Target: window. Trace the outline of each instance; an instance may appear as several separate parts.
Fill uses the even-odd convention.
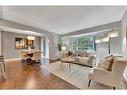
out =
[[[73,50],[94,50],[94,37],[90,36],[85,36],[81,37],[78,37],[74,38],[73,43]]]

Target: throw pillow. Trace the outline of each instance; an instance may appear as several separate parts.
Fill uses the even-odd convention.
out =
[[[90,57],[91,55],[91,53],[86,53],[86,57]]]
[[[107,70],[108,66],[104,65],[105,64],[101,63],[97,65],[96,66],[96,67],[106,70]]]
[[[108,66],[104,64],[104,62],[107,63],[105,61],[107,60],[103,60],[99,62],[96,66],[96,67],[106,70],[108,69]]]
[[[110,71],[111,71],[113,66],[114,60],[114,58],[112,58],[109,65],[107,70]]]
[[[104,58],[103,63],[104,65],[109,66],[111,59],[110,61],[105,59]],[[107,67],[107,69],[108,69],[108,68]]]

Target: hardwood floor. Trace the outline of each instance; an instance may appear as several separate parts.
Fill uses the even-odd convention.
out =
[[[49,72],[39,67],[41,66],[38,64],[31,65],[21,64],[19,60],[14,60],[16,61],[10,61],[6,62],[6,80],[2,81],[4,80],[0,79],[0,89],[78,89],[78,88],[67,82],[63,80]]]

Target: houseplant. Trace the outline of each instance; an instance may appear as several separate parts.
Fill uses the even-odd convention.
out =
[[[60,37],[57,44],[57,47],[60,52],[62,51],[63,42],[61,38],[62,37]]]
[[[70,56],[74,53],[72,51],[68,50],[67,55],[68,57],[72,57]]]

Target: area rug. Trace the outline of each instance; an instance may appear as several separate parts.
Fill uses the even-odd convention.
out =
[[[47,70],[58,77],[64,80],[77,87],[81,89],[111,89],[113,88],[108,86],[92,81],[91,83],[89,88],[88,86],[88,80],[89,82],[88,77],[89,71],[90,73],[92,69],[89,67],[87,67],[75,64],[71,64],[71,71],[69,68],[69,64],[67,63],[63,63],[62,67],[61,64],[58,60],[58,62],[56,62],[49,64],[42,64],[42,65],[41,67],[46,70]],[[123,87],[120,87],[121,90]]]

